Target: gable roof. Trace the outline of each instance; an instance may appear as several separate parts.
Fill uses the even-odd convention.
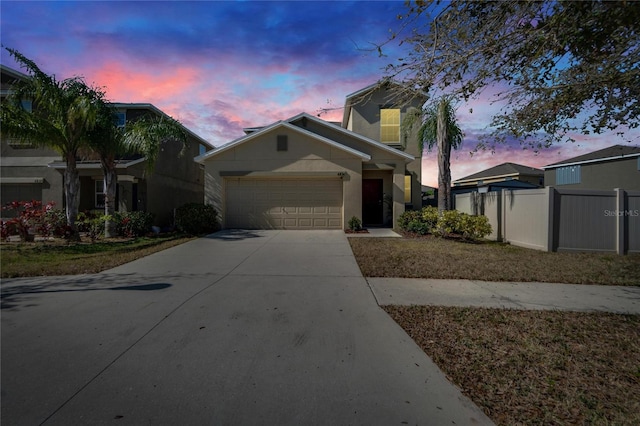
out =
[[[544,172],[543,170],[515,163],[507,162],[490,168],[456,180],[452,183],[462,183],[468,181],[474,181],[479,179],[505,177],[516,175],[543,176]]]
[[[119,109],[146,110],[151,111],[159,116],[171,118],[170,116],[152,104],[150,103],[122,103],[114,102],[108,104],[113,107]],[[188,135],[195,139],[200,143],[210,148],[213,148],[213,145],[209,142],[196,134],[188,128],[182,124],[183,123],[178,122]]]
[[[369,93],[384,87],[394,86],[400,89],[409,90],[399,82],[389,78],[383,78],[374,83],[347,95],[345,100],[345,104],[343,114],[342,126],[346,127],[355,100]],[[424,96],[425,101],[428,98],[427,94],[421,91],[414,91],[414,93]],[[398,98],[398,94],[396,94],[390,98]]]
[[[552,169],[558,167],[598,162],[616,160],[622,159],[626,157],[640,157],[640,147],[627,145],[615,145],[613,146],[582,155],[574,157],[542,167],[545,169]]]
[[[323,126],[330,126],[331,130],[337,131],[380,149],[393,154],[408,161],[415,160],[413,156],[402,151],[396,149],[343,128],[337,125],[318,118],[303,112],[286,120],[282,120],[265,127],[259,128],[252,128],[253,131],[245,135],[204,154],[194,157],[196,162],[201,163],[221,153],[259,137],[278,128],[285,128],[299,133],[343,151],[359,157],[364,161],[368,161],[372,158],[370,155],[337,142],[294,124],[298,120],[305,119],[313,121]]]
[[[320,142],[353,155],[360,158],[364,161],[372,159],[369,155],[356,150],[321,136],[285,121],[279,121],[261,129],[234,140],[213,150],[193,158],[196,162],[203,163],[207,160],[231,149],[250,141],[279,128],[284,128],[312,138]]]
[[[350,130],[348,130],[333,122],[329,122],[316,117],[307,113],[303,112],[285,121],[292,123],[304,118],[311,120],[322,125],[329,125],[331,129],[352,137],[354,137],[366,143],[374,146],[379,149],[404,158],[408,160],[415,160],[414,156],[382,143],[359,134]]]

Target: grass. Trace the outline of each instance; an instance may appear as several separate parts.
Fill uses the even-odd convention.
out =
[[[122,239],[104,240],[93,243],[42,242],[30,243],[0,243],[0,265],[2,278],[63,275],[94,273],[109,269],[147,255],[181,244],[194,238],[191,237],[168,235],[156,237],[144,237],[133,239]]]
[[[640,255],[632,254],[624,256],[602,253],[550,253],[493,242],[469,243],[432,237],[414,239],[406,238],[383,238],[349,239],[352,249],[363,275],[370,277],[389,277],[455,279],[467,279],[491,281],[540,282],[613,285],[640,285]]]
[[[499,425],[525,424],[529,425],[599,424],[640,425],[640,316],[563,312],[523,311],[477,308],[410,306],[383,306],[389,315],[406,331],[447,376],[495,422]]]

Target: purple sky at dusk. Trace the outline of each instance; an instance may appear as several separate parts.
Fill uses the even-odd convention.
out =
[[[0,5],[1,41],[3,46],[16,49],[37,63],[45,72],[64,78],[80,74],[92,85],[105,87],[109,99],[116,102],[150,102],[217,147],[242,135],[242,128],[264,125],[304,112],[317,114],[321,108],[337,108],[321,116],[326,120],[340,121],[346,95],[369,85],[384,76],[384,67],[400,56],[405,46],[390,44],[385,47],[386,58],[368,50],[375,43],[382,43],[399,24],[397,16],[406,12],[403,1],[346,2],[251,1],[237,2],[210,1],[188,2],[184,1],[30,2],[1,0]],[[517,140],[500,147],[494,153],[484,151],[469,155],[497,107],[482,99],[459,107],[458,120],[466,135],[462,149],[452,154],[452,179],[456,179],[507,161],[538,167],[625,141],[614,133],[587,137],[578,136],[576,143],[560,145],[537,154],[521,148]],[[423,184],[437,186],[437,170],[434,153],[425,153],[423,160]],[[5,65],[19,69],[3,48],[0,61]],[[640,131],[626,134],[636,144],[640,144]]]

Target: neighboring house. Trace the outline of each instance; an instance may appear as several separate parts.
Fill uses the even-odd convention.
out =
[[[472,192],[489,192],[504,189],[528,189],[544,187],[544,170],[514,163],[507,162],[453,181],[452,194],[460,194]]]
[[[640,191],[640,147],[627,145],[615,145],[610,147],[548,165],[544,167],[546,185],[569,189],[611,190],[617,188],[628,190]]]
[[[376,84],[348,96],[342,127],[305,113],[259,128],[245,129],[246,135],[196,158],[205,168],[205,202],[213,205],[221,212],[223,228],[327,229],[346,229],[352,216],[359,218],[368,226],[392,225],[406,208],[421,207],[420,162],[416,147],[410,147],[406,152],[401,149],[400,134],[400,123],[407,106],[398,107],[387,97],[388,89],[384,84]],[[420,99],[413,103],[420,107]]]
[[[201,167],[193,161],[193,157],[213,148],[211,144],[184,127],[189,142],[183,152],[183,145],[172,141],[164,142],[153,170],[148,172],[145,157],[137,156],[119,159],[117,163],[118,180],[116,204],[118,211],[145,211],[154,214],[154,223],[159,226],[172,225],[174,209],[188,202],[202,202],[204,198],[204,173]],[[18,142],[2,137],[1,187],[2,206],[11,201],[27,200],[54,201],[59,209],[64,206],[63,174],[66,164],[56,151]],[[103,171],[98,160],[84,159],[77,163],[80,176],[81,191],[79,211],[104,209]],[[148,114],[160,116],[165,114],[150,103],[113,103],[118,112],[119,126]],[[2,66],[3,98],[16,78],[29,77]]]

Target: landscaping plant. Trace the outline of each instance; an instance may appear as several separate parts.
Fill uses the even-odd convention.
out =
[[[348,225],[350,230],[356,232],[362,230],[362,222],[358,217],[354,216],[352,216],[352,218],[348,221]]]
[[[218,219],[218,214],[214,207],[210,205],[195,203],[188,203],[176,209],[175,218],[176,226],[179,231],[192,235],[201,235],[215,232],[220,229],[220,223]]]

